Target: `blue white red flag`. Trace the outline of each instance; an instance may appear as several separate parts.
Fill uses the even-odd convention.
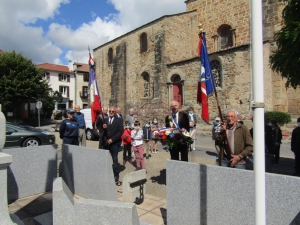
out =
[[[208,54],[206,44],[205,32],[201,34],[199,34],[199,46],[200,62],[200,66],[201,66],[198,84],[197,101],[198,102],[202,104],[202,112],[201,117],[207,122],[209,122],[208,98],[208,96],[214,92],[216,88],[215,89],[215,84],[214,77],[211,70],[209,57]]]
[[[89,78],[90,98],[91,105],[92,123],[94,127],[94,125],[96,120],[101,111],[102,107],[101,106],[101,99],[100,94],[97,83],[95,71],[95,63],[93,59],[90,54],[90,57],[88,61],[88,62],[90,69]]]

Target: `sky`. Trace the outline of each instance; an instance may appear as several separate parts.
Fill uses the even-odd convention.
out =
[[[88,45],[91,50],[107,42],[136,28],[165,15],[180,13],[186,11],[186,6],[183,0],[0,0],[0,49],[9,52],[14,51],[20,53],[24,56],[31,59],[33,63],[38,64],[47,62],[57,64],[68,65],[69,61],[87,63],[88,57]]]

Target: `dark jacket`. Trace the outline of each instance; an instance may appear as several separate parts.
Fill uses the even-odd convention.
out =
[[[272,135],[274,145],[276,143],[277,143],[281,144],[282,136],[282,132],[279,126],[277,124],[276,127],[273,129],[272,127]]]
[[[105,121],[107,125],[106,131],[107,135],[107,140],[112,139],[113,143],[117,143],[122,141],[121,137],[123,133],[124,129],[123,124],[123,119],[116,116],[115,116],[112,123],[110,125],[109,122],[109,117],[105,119]]]
[[[268,154],[274,155],[274,146],[272,136],[272,129],[269,125],[265,124],[265,144],[266,148],[265,149],[266,153],[270,153]],[[250,134],[253,140],[253,128],[250,129]]]
[[[97,118],[96,122],[96,126],[100,133],[102,134],[104,131],[103,124],[104,124],[103,120],[103,116],[104,115],[105,120],[107,117],[108,119],[108,115],[106,114],[100,114]]]
[[[183,128],[187,130],[189,132],[190,127],[189,126],[189,119],[188,115],[184,112],[179,112],[178,124],[181,130],[181,128]],[[165,117],[165,126],[167,127],[171,127],[170,121],[171,123],[172,121],[171,114],[170,114]]]
[[[300,152],[300,127],[296,127],[292,132],[291,143],[291,150],[294,152]]]
[[[234,155],[238,155],[242,158],[241,159],[238,163],[239,164],[245,164],[245,160],[247,156],[252,154],[253,152],[253,142],[250,133],[248,129],[245,125],[238,123],[236,123],[236,128],[234,132]],[[225,135],[222,131],[216,136],[215,143],[215,144],[221,146],[225,149],[224,143],[225,139]]]
[[[151,140],[152,138],[152,134],[151,127],[148,127],[144,126],[143,129],[143,140]]]
[[[71,119],[73,120],[67,119],[63,120],[61,123],[59,133],[60,131],[60,138],[63,139],[63,137],[78,137],[79,135],[79,128],[78,123],[76,118]]]
[[[79,128],[83,128],[86,129],[85,119],[84,118],[84,114],[80,112],[78,112],[80,113],[76,112],[75,111],[74,116],[77,120]]]

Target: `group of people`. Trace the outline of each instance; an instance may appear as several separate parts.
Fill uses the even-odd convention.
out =
[[[136,164],[136,169],[145,169],[144,151],[147,160],[149,157],[149,153],[157,153],[157,145],[159,140],[154,138],[154,132],[161,128],[158,122],[158,118],[154,117],[151,121],[146,122],[142,128],[134,109],[130,109],[125,118],[125,123],[120,109],[112,106],[108,108],[104,107],[96,122],[96,126],[99,132],[99,149],[105,149],[109,150],[113,161],[113,171],[116,184],[120,184],[119,178],[118,155],[122,145],[123,151],[123,166],[127,162],[132,163],[132,158],[134,153]],[[215,144],[220,160],[220,165],[223,166],[245,169],[246,157],[253,155],[253,129],[249,131],[247,127],[238,121],[238,116],[236,110],[229,110],[226,115],[226,120],[223,124],[218,116],[212,126],[212,138]],[[67,112],[67,119],[62,121],[60,129],[60,136],[63,140],[63,144],[81,145],[85,146],[86,142],[85,135],[85,125],[84,116],[80,111],[80,106],[76,106],[75,110],[69,109]],[[277,166],[280,158],[280,146],[282,138],[282,131],[275,120],[265,122],[265,139],[266,171],[270,171],[272,165]],[[164,127],[168,128],[173,126],[182,132],[191,132],[196,129],[197,119],[191,106],[188,113],[183,112],[179,112],[179,103],[176,101],[171,101],[170,108],[171,113],[165,117],[165,122]],[[295,154],[295,173],[300,176],[300,155],[298,150],[300,147],[300,118],[298,118],[298,127],[294,129],[292,136],[291,149]],[[188,161],[188,146],[185,142],[181,144],[172,146],[170,153],[171,159],[175,160]],[[195,143],[192,144],[192,150],[195,150]]]

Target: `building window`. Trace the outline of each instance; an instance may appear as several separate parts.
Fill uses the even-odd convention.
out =
[[[181,77],[177,74],[176,74],[171,77],[171,81],[174,83],[179,82],[181,81]]]
[[[84,98],[88,98],[88,87],[87,86],[83,86],[82,88],[82,92],[80,92],[80,97]]]
[[[216,87],[222,87],[222,83],[221,70],[221,64],[218,60],[215,60],[211,61],[211,68],[214,78]]]
[[[59,77],[59,81],[66,82],[70,82],[70,75],[64,74],[59,74],[58,79]]]
[[[113,62],[113,49],[111,48],[109,48],[108,55],[108,64],[112,64]]]
[[[142,33],[140,39],[140,49],[141,53],[146,52],[147,50],[147,35],[146,33]]]
[[[68,96],[69,98],[69,87],[67,86],[60,86],[59,89],[62,96],[63,97],[67,98]]]
[[[150,88],[150,77],[148,73],[147,72],[143,72],[145,73],[142,73],[141,77],[142,76],[141,82],[142,80],[142,84],[141,86],[143,90],[140,92],[143,93],[143,97],[145,98],[149,98],[151,93]]]
[[[83,76],[83,81],[85,82],[89,82],[89,74],[88,73],[84,73]]]
[[[225,25],[221,25],[218,30],[218,34],[220,37],[220,48],[223,49],[228,48],[233,46],[233,35],[231,26],[224,24]]]
[[[50,73],[48,72],[44,72],[43,75],[43,79],[46,80],[50,80]]]

